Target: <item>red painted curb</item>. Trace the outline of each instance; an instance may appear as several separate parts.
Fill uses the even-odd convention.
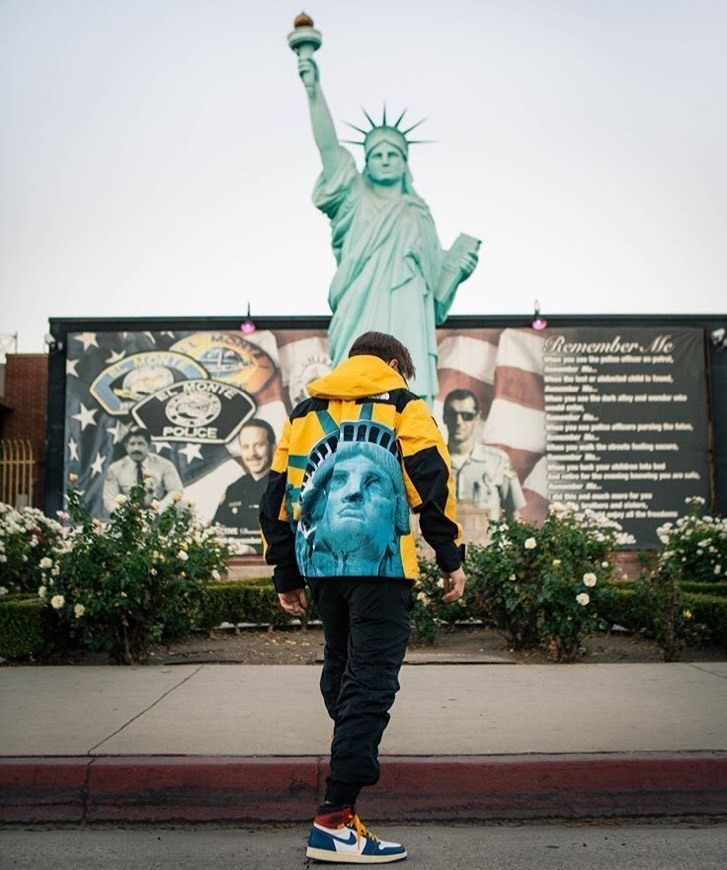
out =
[[[652,816],[727,816],[727,752],[543,754],[490,756],[382,757],[381,783],[363,794],[361,804],[368,816],[383,820],[501,820],[551,818],[571,819]],[[58,758],[0,758],[0,822],[194,822],[201,821],[272,822],[309,820],[327,771],[327,759],[316,757],[138,757],[82,757]]]
[[[0,822],[79,822],[83,820],[84,811],[88,757],[82,758],[0,758]]]

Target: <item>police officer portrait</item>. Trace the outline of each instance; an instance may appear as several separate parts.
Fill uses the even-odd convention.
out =
[[[132,427],[121,440],[127,455],[112,463],[107,471],[103,489],[103,501],[106,512],[110,514],[118,504],[117,500],[120,495],[126,496],[135,484],[140,483],[145,488],[144,501],[145,506],[151,506],[153,502],[158,502],[158,508],[161,512],[171,503],[174,493],[182,493],[183,485],[179,474],[172,461],[151,452],[152,440],[150,432],[142,427]]]
[[[226,490],[214,515],[212,522],[224,527],[227,534],[243,539],[237,549],[247,554],[262,553],[262,546],[258,518],[261,500],[266,488],[276,444],[275,433],[272,426],[265,419],[253,418],[244,423],[237,438],[240,450],[239,461],[243,473]]]
[[[481,421],[479,401],[475,393],[467,389],[455,389],[448,393],[444,400],[443,417],[448,434],[448,446],[455,483],[455,493],[458,501],[471,500],[476,507],[486,510],[491,520],[499,520],[504,513],[509,519],[517,519],[526,502],[519,479],[507,453],[498,447],[484,443],[478,439],[478,425]]]

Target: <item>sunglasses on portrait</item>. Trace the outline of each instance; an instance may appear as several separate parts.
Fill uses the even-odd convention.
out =
[[[478,412],[466,411],[459,411],[449,409],[445,415],[445,419],[454,419],[458,417],[467,422],[473,421],[478,415]]]

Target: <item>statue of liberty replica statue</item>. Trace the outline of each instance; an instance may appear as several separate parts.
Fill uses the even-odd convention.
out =
[[[364,331],[374,330],[393,334],[410,350],[418,373],[410,389],[431,404],[438,391],[436,329],[446,318],[459,285],[476,267],[479,241],[462,233],[448,251],[441,248],[429,207],[415,191],[408,160],[409,146],[415,142],[406,137],[418,124],[403,130],[403,113],[392,123],[387,122],[386,109],[379,125],[366,113],[369,129],[354,127],[361,135],[364,152],[365,167],[359,172],[349,151],[340,144],[322,89],[318,67],[312,56],[322,40],[307,14],[297,16],[294,30],[288,38],[291,47],[298,55],[298,70],[308,98],[313,134],[322,162],[322,172],[315,185],[312,201],[331,221],[332,247],[338,266],[328,294],[332,315],[329,329],[330,351],[334,366],[344,360],[354,339]]]

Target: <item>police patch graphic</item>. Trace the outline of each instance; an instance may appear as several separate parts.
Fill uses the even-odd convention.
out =
[[[245,421],[251,417],[256,406],[249,394],[233,386],[215,381],[199,379],[174,384],[149,396],[133,408],[132,412],[136,422],[149,430],[153,438],[163,441],[183,441],[193,443],[224,444],[235,436]]]
[[[128,414],[132,407],[147,396],[184,380],[207,378],[206,370],[195,360],[183,354],[172,351],[148,351],[130,355],[106,368],[98,375],[89,387],[89,391],[107,413],[117,416]]]
[[[289,392],[291,402],[295,405],[310,397],[306,386],[312,381],[329,374],[332,369],[330,359],[327,355],[312,355],[290,373]]]
[[[192,357],[203,365],[212,378],[243,389],[247,392],[254,394],[266,386],[276,373],[276,365],[267,353],[259,347],[241,336],[239,332],[198,332],[173,344],[172,349]]]

